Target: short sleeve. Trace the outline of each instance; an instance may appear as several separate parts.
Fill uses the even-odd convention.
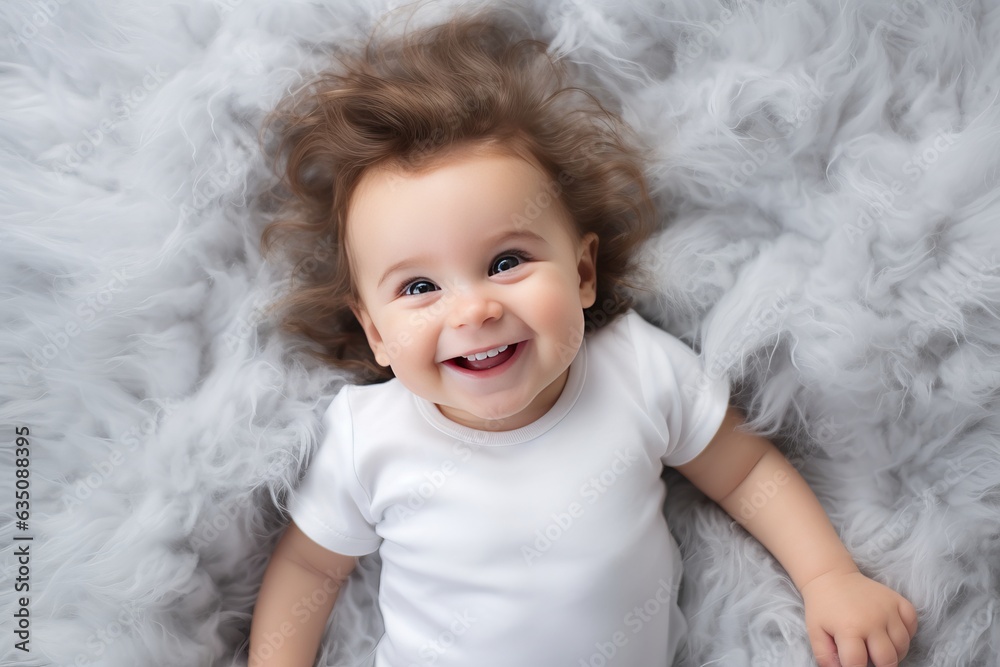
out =
[[[706,447],[718,430],[727,411],[730,394],[728,377],[707,372],[699,356],[689,347],[677,338],[648,322],[632,310],[627,316],[638,361],[638,372],[648,414],[663,437],[666,448],[660,459],[666,466],[674,467],[691,461]]]
[[[292,492],[289,503],[289,512],[296,525],[311,539],[329,550],[348,556],[359,556],[376,551],[383,539],[377,535],[370,513],[370,500],[357,475],[354,460],[353,430],[349,400],[350,386],[345,386],[332,401],[323,417],[323,433],[320,446],[299,486]]]

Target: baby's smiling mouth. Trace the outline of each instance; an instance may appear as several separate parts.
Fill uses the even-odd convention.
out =
[[[471,355],[454,357],[448,361],[464,369],[477,371],[490,369],[503,363],[512,357],[517,347],[518,343],[513,343],[508,345],[503,345],[489,350]]]

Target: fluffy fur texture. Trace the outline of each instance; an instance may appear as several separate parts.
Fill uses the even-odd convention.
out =
[[[539,0],[529,19],[590,76],[659,152],[649,170],[665,227],[644,255],[658,279],[657,292],[642,299],[642,313],[702,351],[711,372],[728,374],[753,427],[770,436],[807,477],[863,571],[907,594],[919,610],[920,628],[905,665],[995,665],[1000,647],[1000,325],[1000,106],[1000,8],[993,0],[760,2]],[[283,504],[316,446],[321,411],[344,380],[277,335],[263,308],[286,286],[278,269],[261,263],[257,245],[268,204],[259,196],[271,178],[257,151],[256,124],[278,98],[328,62],[330,48],[364,33],[390,5],[386,1],[297,3],[233,0],[163,3],[45,1],[0,6],[2,122],[0,264],[3,324],[0,334],[0,421],[4,426],[0,478],[12,489],[14,426],[30,427],[31,517],[28,531],[15,530],[11,491],[4,493],[0,547],[0,603],[8,623],[17,604],[13,533],[32,536],[30,570],[31,653],[19,652],[6,632],[0,662],[23,665],[243,665],[252,606],[272,546],[284,525]],[[679,665],[764,666],[812,664],[800,598],[777,563],[732,520],[671,470],[667,517],[686,557],[682,603],[690,624],[689,648]],[[379,563],[368,556],[337,605],[319,664],[364,665],[381,625],[372,605]],[[436,20],[455,2],[441,2],[418,14],[417,22]]]

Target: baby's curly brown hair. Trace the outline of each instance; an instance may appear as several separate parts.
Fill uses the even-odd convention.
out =
[[[411,172],[430,169],[459,147],[493,147],[528,160],[550,175],[558,198],[582,234],[593,231],[598,235],[596,302],[583,312],[588,333],[614,320],[634,304],[627,289],[637,287],[636,251],[652,233],[654,212],[643,169],[647,153],[625,122],[585,89],[568,84],[569,67],[548,52],[548,44],[533,38],[515,12],[495,7],[455,16],[444,24],[380,39],[377,27],[361,47],[336,57],[340,64],[318,74],[309,85],[283,99],[265,119],[261,136],[271,129],[276,135],[272,167],[280,175],[279,160],[286,157],[283,177],[274,190],[279,200],[278,216],[263,230],[260,249],[266,258],[282,237],[284,253],[292,269],[288,292],[273,307],[283,309],[281,328],[319,344],[308,353],[350,373],[357,383],[377,383],[394,377],[391,369],[378,365],[351,307],[361,307],[345,248],[347,211],[353,192],[366,169],[387,166]]]

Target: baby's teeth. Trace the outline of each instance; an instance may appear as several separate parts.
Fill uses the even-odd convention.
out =
[[[495,348],[486,352],[482,352],[467,356],[468,361],[481,360],[491,357],[495,357],[501,352],[505,351],[508,347],[508,345],[504,345],[498,348]]]

